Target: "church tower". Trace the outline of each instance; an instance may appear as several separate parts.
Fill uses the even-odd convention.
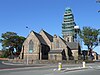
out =
[[[66,8],[65,11],[62,25],[62,34],[64,39],[68,42],[74,42],[74,36],[73,38],[74,30],[74,26],[76,26],[75,22],[74,21],[74,17],[72,13],[72,10],[70,8]]]

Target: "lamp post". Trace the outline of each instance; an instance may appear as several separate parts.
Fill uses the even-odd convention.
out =
[[[28,55],[28,51],[27,54],[27,66],[28,64],[28,60],[29,62]]]
[[[26,25],[26,29],[28,29],[29,34],[31,29],[31,28],[27,26]]]
[[[29,62],[29,55],[28,57],[29,53],[29,49],[26,53],[26,63],[28,66]],[[29,31],[30,34],[30,29],[27,25],[26,27]]]
[[[29,63],[29,59],[28,55],[29,55],[28,51],[26,52],[25,53],[25,64],[29,65],[27,64],[29,64],[28,61]]]

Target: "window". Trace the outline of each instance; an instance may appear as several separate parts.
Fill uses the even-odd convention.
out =
[[[29,45],[29,53],[32,53],[33,52],[34,44],[32,40],[30,40]]]

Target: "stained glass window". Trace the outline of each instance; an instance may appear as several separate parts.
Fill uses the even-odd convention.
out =
[[[29,53],[32,53],[33,52],[34,44],[32,40],[30,40],[29,45]]]

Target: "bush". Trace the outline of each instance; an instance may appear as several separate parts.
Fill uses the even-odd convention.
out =
[[[9,55],[9,51],[8,50],[4,50],[1,55],[0,57],[3,58],[7,58]]]

